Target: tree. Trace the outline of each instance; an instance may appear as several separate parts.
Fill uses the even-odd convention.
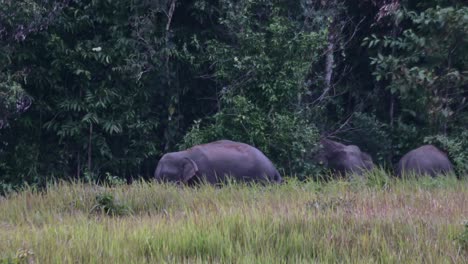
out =
[[[198,62],[204,64],[211,65],[210,72],[206,77],[214,81],[219,88],[218,112],[212,117],[195,124],[185,138],[184,148],[193,145],[217,139],[225,138],[242,141],[258,147],[274,160],[279,167],[289,174],[303,175],[312,171],[313,167],[308,164],[308,155],[315,146],[318,134],[313,124],[307,121],[302,99],[308,91],[306,81],[312,64],[317,63],[325,47],[327,31],[323,28],[308,32],[301,31],[303,24],[296,19],[304,15],[300,12],[296,13],[290,10],[301,10],[287,1],[276,1],[272,3],[261,1],[238,2],[222,1],[220,5],[220,15],[219,22],[224,28],[222,37],[211,39],[201,44],[195,39],[194,43],[199,50],[200,56]]]
[[[397,16],[405,23],[411,25],[398,36],[388,36],[380,37],[373,35],[364,42],[371,48],[378,48],[375,56],[371,58],[371,63],[375,68],[373,75],[377,81],[386,84],[386,89],[398,98],[397,123],[396,133],[392,133],[399,142],[398,149],[403,150],[415,147],[415,143],[420,142],[424,136],[440,134],[446,136],[451,134],[458,135],[466,123],[466,118],[468,78],[467,66],[468,42],[466,35],[468,28],[468,9],[464,7],[436,7],[427,9],[419,13],[402,9],[398,11]],[[414,124],[418,125],[418,130],[414,129]],[[416,139],[411,141],[409,137]]]

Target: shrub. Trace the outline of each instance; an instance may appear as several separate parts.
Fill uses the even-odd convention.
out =
[[[459,244],[461,249],[462,249],[468,253],[468,221],[465,221],[464,225],[464,229],[460,234],[460,235],[456,237],[456,240]]]
[[[127,215],[131,213],[131,209],[126,205],[120,203],[115,200],[113,195],[109,193],[101,193],[103,194],[98,194],[96,197],[96,203],[93,207],[90,212],[101,212],[111,216],[120,216]]]
[[[391,138],[388,132],[388,125],[378,120],[376,116],[372,114],[356,112],[353,116],[351,124],[354,129],[348,132],[344,133],[343,137],[350,141],[350,143],[359,146],[364,151],[369,153],[372,157],[374,161],[382,163],[389,160],[387,159],[391,154]]]
[[[303,120],[293,113],[273,113],[269,115],[263,112],[251,102],[242,96],[235,96],[230,103],[228,103],[222,111],[218,113],[211,119],[209,124],[201,127],[201,121],[197,121],[186,135],[183,142],[179,148],[184,149],[196,145],[220,139],[227,139],[244,142],[254,146],[258,148],[273,161],[279,170],[284,173],[293,174],[301,178],[317,172],[318,168],[311,163],[310,158],[316,147],[319,138],[319,134],[316,128]]]
[[[468,174],[468,131],[465,131],[456,136],[448,136],[440,135],[425,137],[424,142],[429,144],[433,144],[446,151],[449,157],[453,162],[456,172],[461,176]]]

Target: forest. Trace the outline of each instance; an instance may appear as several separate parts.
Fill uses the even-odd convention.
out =
[[[247,143],[263,151],[284,175],[301,179],[314,178],[323,170],[312,158],[321,138],[327,137],[344,143],[357,145],[371,155],[375,163],[389,172],[404,153],[424,144],[433,144],[446,152],[460,175],[467,175],[468,166],[468,5],[463,0],[328,0],[82,0],[0,0],[0,194],[24,185],[42,186],[56,179],[102,182],[109,178],[128,181],[152,178],[158,160],[164,153],[219,139],[228,139]]]

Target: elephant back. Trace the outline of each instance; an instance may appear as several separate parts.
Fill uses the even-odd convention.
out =
[[[436,176],[437,174],[446,173],[453,171],[453,166],[446,154],[433,145],[424,145],[416,149],[411,150],[401,158],[397,166],[397,175],[400,176],[407,173],[414,173],[419,175],[426,174],[432,176]]]
[[[211,182],[216,181],[219,177],[223,178],[227,174],[235,177],[244,181],[252,181],[263,180],[275,182],[281,182],[281,177],[273,164],[259,149],[244,143],[227,140],[220,140],[213,142],[196,146],[188,150],[192,159],[196,160],[199,169]]]

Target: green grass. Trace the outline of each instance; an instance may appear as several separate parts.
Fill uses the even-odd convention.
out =
[[[377,263],[468,263],[468,254],[466,245],[464,221],[468,219],[468,181],[451,178],[399,180],[379,176],[379,172],[373,172],[367,180],[333,181],[325,183],[289,181],[283,185],[261,186],[250,186],[231,184],[220,188],[206,185],[195,188],[189,188],[140,182],[129,186],[105,187],[80,183],[55,183],[42,192],[29,188],[0,199],[0,263],[207,263]]]

